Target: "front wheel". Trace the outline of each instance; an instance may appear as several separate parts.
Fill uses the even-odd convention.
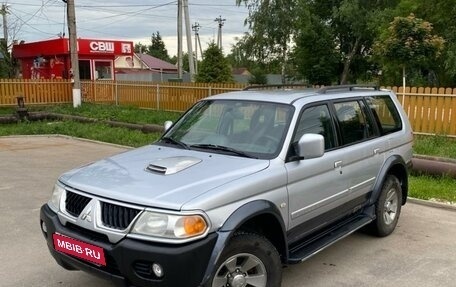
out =
[[[281,285],[282,267],[279,254],[275,247],[265,238],[256,234],[239,233],[234,235],[227,246],[222,253],[215,269],[216,271],[213,275],[208,286],[213,287],[223,287],[227,286],[234,287],[278,287]]]
[[[382,237],[386,236],[392,233],[396,226],[401,212],[402,198],[402,190],[401,185],[399,181],[396,177],[392,175],[388,175],[382,187],[382,190],[377,202],[376,207],[376,220],[373,222],[371,227],[376,235]]]

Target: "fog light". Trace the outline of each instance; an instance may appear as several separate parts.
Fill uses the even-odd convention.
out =
[[[47,227],[44,221],[42,221],[41,224],[42,231],[47,234]]]
[[[155,275],[159,278],[163,277],[164,273],[162,266],[156,263],[153,263],[152,268],[153,271]]]

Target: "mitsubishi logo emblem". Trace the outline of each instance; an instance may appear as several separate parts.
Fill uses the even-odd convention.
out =
[[[88,210],[84,213],[81,215],[81,219],[84,220],[89,221],[87,222],[92,222],[91,214],[92,210],[92,209],[91,205]]]

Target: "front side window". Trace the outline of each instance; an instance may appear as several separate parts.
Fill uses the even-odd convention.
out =
[[[273,158],[280,152],[294,108],[289,105],[265,102],[247,101],[212,100],[199,102],[177,122],[170,131],[165,134],[161,142],[165,142],[171,138],[173,142],[177,141],[188,148],[198,150],[211,150],[215,152],[238,154],[258,158]]]
[[[334,104],[335,109],[341,135],[341,144],[346,145],[364,140],[373,136],[374,136],[373,126],[370,122],[370,120],[366,115],[362,107],[362,103],[358,101],[348,101],[346,102],[339,102]]]
[[[308,133],[319,134],[323,136],[325,141],[325,150],[335,147],[335,139],[331,119],[329,111],[327,105],[318,105],[320,106],[309,107],[305,109],[301,116],[295,133],[293,139],[292,143],[296,144],[303,135]]]

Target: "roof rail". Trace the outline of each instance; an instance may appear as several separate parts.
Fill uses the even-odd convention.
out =
[[[259,89],[257,90],[264,89],[276,89],[291,88],[295,87],[312,88],[312,86],[311,85],[303,84],[280,84],[274,85],[268,84],[270,85],[251,85],[244,88],[243,87],[243,91],[252,90]]]
[[[362,84],[360,85],[354,84],[352,85],[343,85],[327,86],[320,88],[317,92],[321,94],[324,94],[329,91],[335,90],[339,90],[346,89],[350,91],[352,91],[355,89],[372,89],[376,91],[380,90],[379,86],[374,84]]]

